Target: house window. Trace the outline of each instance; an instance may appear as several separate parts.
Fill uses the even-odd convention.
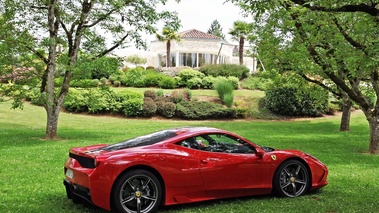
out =
[[[182,66],[197,67],[197,54],[195,53],[180,53],[179,58],[179,65]]]
[[[166,55],[159,55],[160,66],[162,67],[166,67],[167,63],[167,59]],[[175,53],[172,53],[171,56],[171,63],[172,67],[175,67],[176,65],[176,57]]]

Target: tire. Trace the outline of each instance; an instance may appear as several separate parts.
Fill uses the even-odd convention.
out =
[[[150,213],[155,212],[161,203],[162,197],[162,189],[161,184],[154,174],[145,170],[132,170],[132,171],[125,173],[122,177],[118,179],[114,186],[112,200],[114,207],[117,212],[128,213]]]
[[[275,194],[282,197],[297,197],[303,195],[308,191],[310,184],[310,179],[309,172],[305,165],[301,162],[297,160],[288,160],[281,164],[276,171],[274,176],[273,183],[273,189]]]

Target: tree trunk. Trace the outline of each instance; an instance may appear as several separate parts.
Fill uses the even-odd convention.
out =
[[[243,65],[244,61],[243,63],[243,59],[244,53],[243,55],[244,51],[244,44],[245,38],[244,36],[240,36],[239,49],[239,61],[240,65]]]
[[[59,116],[60,108],[59,106],[51,106],[47,111],[47,122],[46,131],[46,135],[45,139],[48,140],[56,139],[57,138],[58,120]]]
[[[170,40],[168,40],[166,46],[166,51],[167,57],[166,55],[167,61],[166,67],[172,67],[171,59],[171,55],[170,51],[171,47],[171,43]]]
[[[341,120],[340,127],[340,131],[350,131],[350,125],[351,109],[352,103],[350,99],[346,96],[344,96],[343,99],[342,115]]]
[[[378,115],[374,116],[367,121],[369,121],[370,133],[370,138],[369,153],[372,154],[379,154],[379,130],[378,119]]]

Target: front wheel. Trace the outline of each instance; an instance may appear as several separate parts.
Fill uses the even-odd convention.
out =
[[[280,196],[289,197],[297,197],[305,194],[308,189],[310,185],[310,179],[308,170],[303,163],[297,160],[290,160],[285,162],[281,165],[279,167],[275,173],[273,182],[274,192]]]
[[[114,190],[113,198],[114,206],[118,212],[137,213],[148,213],[155,212],[160,204],[162,199],[162,188],[160,183],[156,176],[150,172],[143,170],[134,170],[129,172],[124,175],[116,182]]]

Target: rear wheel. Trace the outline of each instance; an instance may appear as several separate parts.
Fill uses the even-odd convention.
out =
[[[310,179],[308,170],[303,163],[297,160],[290,160],[285,162],[279,167],[275,173],[274,178],[273,186],[274,188],[274,192],[280,196],[289,197],[297,197],[305,194],[308,189],[310,185]]]
[[[133,170],[126,173],[116,182],[114,190],[113,198],[114,206],[118,212],[137,213],[148,213],[155,212],[160,204],[162,199],[162,189],[161,185],[159,181],[154,174],[145,170]]]

